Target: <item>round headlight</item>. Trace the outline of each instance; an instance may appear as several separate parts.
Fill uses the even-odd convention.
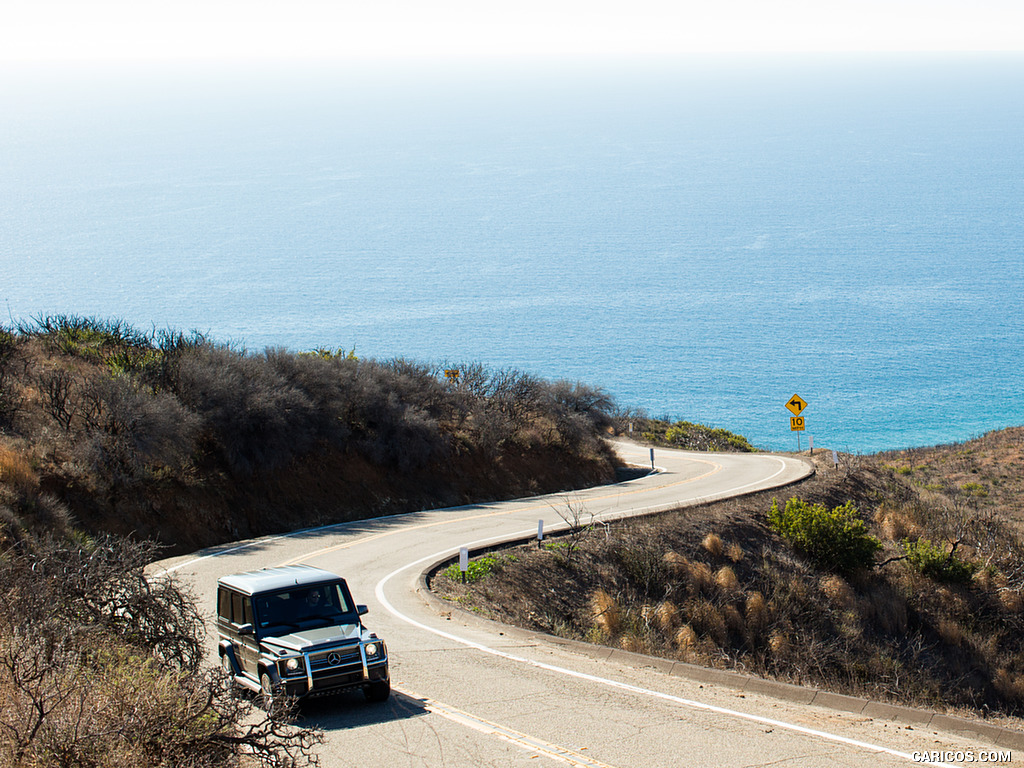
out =
[[[286,670],[290,672],[296,672],[300,667],[300,660],[296,657],[287,659],[285,663]]]
[[[365,648],[365,652],[367,656],[374,656],[378,655],[379,651],[379,646],[375,643],[370,643],[366,644]]]

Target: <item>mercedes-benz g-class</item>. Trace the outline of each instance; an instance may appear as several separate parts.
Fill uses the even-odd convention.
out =
[[[391,694],[386,644],[363,626],[361,619],[368,607],[354,604],[345,580],[330,572],[302,564],[258,570],[222,577],[218,583],[218,611],[219,653],[223,667],[237,684],[260,693],[268,706],[280,695],[303,697],[335,693],[359,687],[370,701],[385,701]]]

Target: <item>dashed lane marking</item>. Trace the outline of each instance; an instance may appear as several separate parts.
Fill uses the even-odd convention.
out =
[[[524,749],[574,767],[585,768],[615,768],[610,765],[591,758],[565,748],[522,733],[443,703],[432,700],[396,686],[392,689],[417,702],[427,711],[484,734],[495,736]]]

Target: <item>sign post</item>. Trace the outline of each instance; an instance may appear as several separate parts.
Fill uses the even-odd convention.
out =
[[[784,406],[794,415],[790,419],[790,423],[791,431],[797,432],[798,446],[798,453],[801,449],[800,433],[805,430],[805,419],[801,415],[803,411],[807,406],[807,402],[802,399],[799,395],[794,394]]]

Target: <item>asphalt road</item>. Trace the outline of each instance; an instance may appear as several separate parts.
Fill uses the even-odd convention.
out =
[[[303,716],[328,734],[320,755],[325,768],[349,766],[430,767],[538,766],[548,765],[685,768],[689,766],[907,766],[918,752],[944,751],[980,755],[994,749],[993,745],[931,730],[805,705],[674,676],[648,666],[609,662],[524,632],[434,609],[417,590],[423,569],[468,547],[535,534],[539,518],[548,530],[563,522],[556,510],[571,500],[605,520],[785,485],[808,474],[808,465],[797,459],[772,455],[706,454],[656,450],[657,474],[622,484],[522,500],[421,512],[312,530],[236,544],[165,561],[157,566],[189,583],[205,604],[211,629],[217,578],[223,574],[302,561],[344,575],[357,602],[370,605],[364,622],[388,643],[394,693],[388,703],[368,705],[359,693],[305,704]],[[634,464],[650,464],[648,449],[619,442],[619,453]],[[208,639],[211,663],[216,663],[216,635]]]

